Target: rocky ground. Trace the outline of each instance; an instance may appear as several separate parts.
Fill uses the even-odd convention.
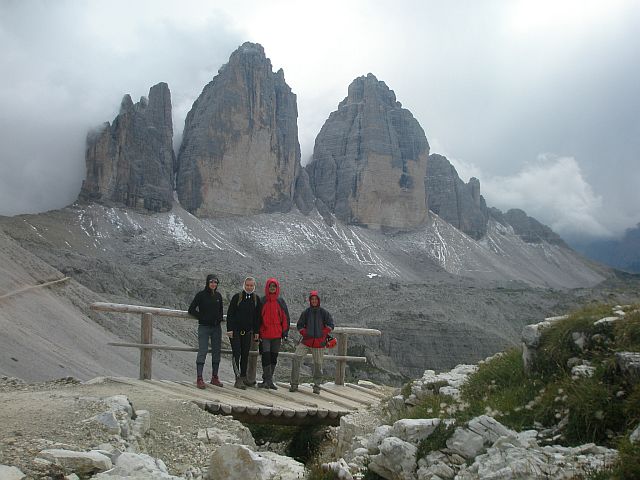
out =
[[[96,448],[107,449],[107,444],[125,451],[128,443],[90,420],[93,416],[105,411],[106,407],[101,399],[116,395],[126,395],[136,410],[148,410],[150,414],[151,428],[139,443],[140,450],[149,455],[162,460],[171,474],[183,476],[196,475],[207,467],[212,453],[218,445],[213,444],[198,438],[198,432],[206,428],[228,426],[231,430],[241,428],[239,423],[230,418],[211,415],[190,402],[178,401],[159,397],[154,392],[109,381],[97,383],[83,383],[71,378],[36,384],[27,384],[15,378],[0,377],[0,464],[18,467],[30,479],[59,478],[60,470],[36,461],[39,452],[44,449],[60,448],[65,450],[86,451]]]

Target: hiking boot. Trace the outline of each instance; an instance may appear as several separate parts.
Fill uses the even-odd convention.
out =
[[[213,375],[210,383],[215,386],[222,387],[223,387],[223,383],[220,381],[218,375]]]
[[[313,393],[316,394],[320,394],[320,392],[321,390],[319,385],[314,385],[313,388]]]
[[[205,383],[202,377],[197,377],[197,380],[196,385],[198,389],[205,389],[206,387]]]
[[[263,389],[269,389],[270,387],[267,381],[266,380],[262,380],[264,381],[258,384],[258,388]]]
[[[250,381],[247,377],[243,377],[243,381],[245,385],[249,387],[253,387],[255,386],[257,382],[255,381]]]
[[[239,389],[246,390],[247,387],[246,386],[243,381],[242,377],[236,377],[236,381],[235,382],[234,387]]]
[[[289,390],[290,392],[294,392],[298,391],[298,385],[291,384]]]

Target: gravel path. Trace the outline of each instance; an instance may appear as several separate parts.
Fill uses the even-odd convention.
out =
[[[149,410],[151,418],[151,429],[139,446],[142,451],[165,462],[170,472],[175,475],[185,475],[189,471],[197,471],[207,466],[209,458],[216,446],[197,440],[198,430],[214,426],[218,427],[235,422],[232,418],[216,416],[206,413],[192,403],[163,398],[155,392],[106,380],[101,383],[83,384],[74,379],[65,379],[37,384],[27,384],[12,378],[0,377],[0,464],[16,466],[31,478],[40,479],[51,477],[54,472],[33,462],[40,450],[47,448],[60,448],[83,451],[106,443],[122,447],[122,440],[96,427],[95,423],[85,422],[91,417],[106,410],[105,405],[99,399],[115,395],[126,395],[137,410]]]

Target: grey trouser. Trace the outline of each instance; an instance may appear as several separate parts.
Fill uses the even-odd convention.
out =
[[[196,363],[199,364],[204,364],[209,347],[209,340],[211,344],[211,354],[212,366],[216,369],[220,362],[221,350],[221,337],[222,339],[221,325],[219,324],[214,326],[200,325],[198,327],[198,351]]]
[[[322,377],[322,369],[324,353],[325,348],[315,348],[309,347],[300,342],[296,348],[292,365],[291,385],[297,386],[299,383],[299,377],[300,365],[303,363],[304,357],[307,353],[311,353],[313,361],[313,379],[315,385],[320,385]]]
[[[276,339],[260,339],[260,349],[262,364],[263,367],[267,365],[276,365],[279,351],[280,351],[282,341],[281,337]]]

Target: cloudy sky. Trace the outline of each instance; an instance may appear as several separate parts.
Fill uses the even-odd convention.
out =
[[[123,94],[130,93],[135,101],[161,80],[168,83],[172,93],[176,142],[180,140],[184,119],[197,95],[243,41],[261,42],[275,70],[283,68],[287,82],[297,95],[302,162],[306,163],[312,153],[314,138],[328,115],[346,95],[351,80],[371,72],[395,91],[398,100],[413,113],[425,130],[433,152],[448,156],[465,182],[471,175],[479,178],[487,203],[503,210],[520,207],[567,238],[605,237],[619,234],[640,221],[640,2],[629,0],[504,0],[414,1],[350,0],[314,2],[236,0],[232,1],[0,0],[0,214],[9,215],[59,208],[75,200],[85,174],[84,143],[87,130],[115,117]]]

